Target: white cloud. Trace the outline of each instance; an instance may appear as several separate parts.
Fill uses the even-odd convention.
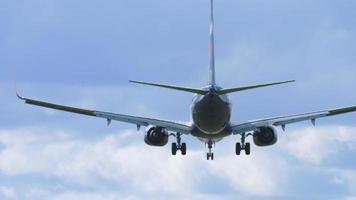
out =
[[[94,141],[83,138],[72,138],[61,131],[49,134],[44,131],[25,129],[0,131],[0,141],[4,147],[0,154],[0,169],[2,173],[11,176],[19,176],[29,174],[34,174],[52,177],[84,187],[92,187],[104,180],[133,189],[140,194],[151,194],[177,195],[181,198],[188,198],[202,199],[204,195],[199,192],[202,188],[205,180],[211,181],[220,177],[226,185],[243,194],[250,195],[275,195],[285,179],[284,161],[278,157],[267,158],[266,155],[260,154],[250,157],[241,157],[241,159],[231,156],[218,155],[219,159],[213,162],[205,162],[205,149],[198,151],[191,150],[186,157],[179,156],[173,157],[169,155],[170,151],[169,147],[157,148],[146,146],[141,139],[138,143],[132,138],[136,136],[136,132],[126,131],[106,136],[100,140]],[[59,199],[72,199],[80,195],[91,195],[72,192],[55,197]],[[93,199],[109,198],[111,197],[92,194]],[[261,164],[265,167],[260,168]],[[217,187],[226,187],[220,185]]]
[[[91,200],[136,200],[139,198],[133,197],[125,197],[121,198],[117,197],[117,194],[105,194],[87,193],[69,192],[66,193],[57,195],[53,195],[55,196],[49,198],[49,200],[76,200],[80,199]]]
[[[2,174],[15,178],[24,175],[29,175],[53,178],[60,181],[53,186],[60,184],[59,188],[46,189],[38,191],[34,188],[26,189],[28,195],[27,199],[67,199],[141,199],[147,196],[154,198],[165,197],[184,199],[230,199],[229,193],[221,197],[213,192],[209,197],[203,191],[208,187],[228,188],[227,191],[249,197],[270,197],[286,195],[293,180],[290,176],[291,173],[304,173],[295,169],[296,162],[292,166],[289,159],[283,156],[291,155],[304,164],[318,165],[323,175],[329,177],[331,184],[340,185],[344,184],[352,191],[356,185],[356,177],[353,170],[333,169],[323,166],[323,161],[327,159],[332,155],[336,155],[342,151],[345,143],[348,151],[352,151],[356,140],[352,133],[356,130],[352,127],[328,126],[329,127],[299,129],[290,132],[282,137],[279,145],[269,149],[255,147],[252,156],[236,156],[220,142],[216,154],[216,160],[211,162],[205,160],[205,149],[198,150],[190,150],[187,156],[171,156],[169,147],[159,148],[146,146],[141,139],[137,140],[137,132],[125,131],[113,134],[109,134],[100,139],[90,139],[74,134],[77,138],[64,131],[54,131],[50,133],[40,129],[17,129],[0,131],[0,143],[2,147],[0,154],[0,170]],[[124,193],[113,191],[109,188],[107,192],[93,190],[89,192],[83,191],[76,188],[94,188],[98,185],[109,184],[119,187],[124,186]],[[4,190],[11,196],[15,190]],[[129,191],[135,191],[135,196],[129,196]],[[228,146],[233,146],[231,141]]]
[[[138,188],[142,192],[152,193],[159,192],[181,194],[193,192],[194,186],[199,179],[196,175],[199,171],[197,162],[197,153],[192,151],[188,157],[173,157],[169,156],[169,150],[160,148],[152,148],[145,146],[144,142],[137,143],[128,141],[132,139],[128,135],[134,136],[138,133],[129,131],[107,136],[98,141],[79,140],[72,138],[60,137],[60,132],[48,134],[38,133],[36,138],[36,131],[11,130],[13,131],[0,131],[0,142],[5,146],[0,155],[0,169],[4,174],[12,176],[37,173],[47,176],[60,178],[80,185],[87,186],[97,185],[97,178],[113,181],[119,184],[124,184],[134,188]],[[125,142],[129,142],[129,145],[124,145]]]
[[[138,194],[126,195],[128,196],[121,195],[117,193],[98,193],[90,192],[92,193],[80,192],[66,192],[62,194],[57,194],[51,195],[53,196],[47,199],[52,200],[76,200],[80,199],[91,200],[132,200],[151,199],[147,196],[143,197]],[[185,200],[220,200],[227,199],[221,196],[212,195],[196,194],[186,194],[188,195],[182,197],[180,196],[173,196],[165,197],[161,195],[156,195],[158,196],[153,199],[169,199],[176,200],[180,199]]]
[[[4,186],[0,186],[0,196],[2,196],[7,199],[17,199],[17,195],[15,189],[11,187]]]
[[[352,195],[356,195],[356,171],[351,169],[335,169],[330,171],[334,172],[332,173],[338,174],[340,180],[344,183],[348,190],[351,196]]]
[[[286,137],[281,137],[282,139],[281,144],[282,148],[286,149],[288,153],[300,160],[303,161],[315,164],[321,164],[323,161],[331,158],[340,152],[344,148],[349,151],[353,150],[356,140],[356,136],[354,133],[356,132],[356,128],[351,127],[337,126],[327,126],[323,127],[312,127],[299,129],[287,132]]]
[[[342,185],[345,184],[345,180],[342,178],[338,176],[334,176],[331,181],[333,183],[338,185]]]
[[[354,197],[347,197],[343,200],[356,200],[356,196]]]
[[[245,156],[237,157],[232,155],[220,157],[218,161],[209,163],[212,168],[212,173],[217,174],[227,181],[231,187],[244,194],[255,196],[275,196],[282,195],[286,188],[288,169],[287,163],[280,157],[275,155],[269,155],[263,152],[265,149],[256,149],[251,156]]]

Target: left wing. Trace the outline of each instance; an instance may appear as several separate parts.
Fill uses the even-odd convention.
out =
[[[126,115],[99,111],[84,109],[72,107],[41,101],[36,100],[23,97],[17,94],[17,97],[25,102],[25,103],[38,106],[59,110],[69,112],[90,116],[102,118],[107,119],[108,124],[113,120],[134,124],[136,124],[139,130],[139,126],[148,126],[150,125],[162,127],[169,131],[178,132],[185,134],[189,134],[191,130],[191,126],[186,123],[182,123],[171,121],[157,119],[142,117]]]
[[[312,120],[313,125],[315,125],[315,121],[318,117],[319,118],[337,115],[356,111],[356,106],[351,106],[349,107],[345,107],[337,109],[332,109],[323,111],[307,113],[303,114],[293,115],[280,117],[270,118],[258,120],[249,121],[245,123],[240,124],[232,125],[232,130],[233,134],[236,134],[258,130],[258,128],[268,126],[281,126],[284,131],[287,124],[308,120]]]

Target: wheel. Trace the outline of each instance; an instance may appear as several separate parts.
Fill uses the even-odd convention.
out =
[[[172,143],[172,155],[176,155],[177,149],[177,144],[176,143]]]
[[[246,143],[245,146],[245,153],[246,155],[250,155],[250,143]]]
[[[207,153],[207,160],[211,160],[209,159],[214,160],[214,153]]]
[[[240,143],[236,143],[236,155],[240,155],[241,154],[241,150],[242,148]]]
[[[181,147],[181,151],[182,155],[186,155],[186,143],[182,143]]]

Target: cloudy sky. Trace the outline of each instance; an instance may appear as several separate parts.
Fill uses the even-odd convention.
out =
[[[187,136],[182,139],[188,143],[188,155],[171,157],[169,146],[158,148],[146,146],[143,141],[143,132],[137,133],[134,126],[115,122],[107,128],[105,120],[48,110],[23,104],[14,97],[14,82],[22,95],[59,103],[105,111],[185,121],[189,120],[190,94],[129,84],[130,79],[198,87],[207,84],[209,13],[208,0],[179,0],[128,1],[116,0],[99,1],[93,0],[1,0],[0,8],[0,199],[11,200],[74,200],[78,199],[99,200],[174,199],[237,199],[241,200],[298,199],[356,200],[356,113],[319,120],[315,129],[307,122],[288,126],[285,134],[279,129],[279,141],[275,146],[264,148],[252,146],[252,156],[234,156],[234,144],[240,138],[231,136],[216,145],[214,162],[205,160],[206,147],[193,138]],[[229,97],[233,103],[233,122],[242,122],[252,119],[307,112],[356,104],[356,12],[356,0],[270,0],[216,0],[216,53],[217,83],[224,87],[242,86],[250,84],[297,79],[296,83],[234,94]]]

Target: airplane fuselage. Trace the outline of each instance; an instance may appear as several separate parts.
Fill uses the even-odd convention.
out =
[[[230,131],[226,130],[229,127],[231,115],[231,105],[227,96],[228,95],[219,95],[215,92],[219,89],[216,87],[209,87],[209,93],[202,95],[196,95],[193,100],[192,107],[192,118],[195,128],[192,134],[198,137],[203,138],[216,138],[219,134],[219,136],[228,135]]]

